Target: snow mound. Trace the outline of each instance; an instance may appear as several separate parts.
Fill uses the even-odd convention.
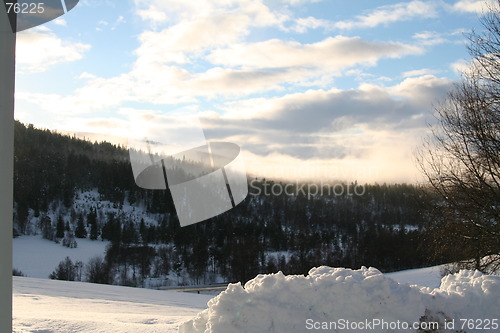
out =
[[[193,319],[183,324],[179,329],[179,333],[230,333],[241,332],[250,333],[277,332],[342,331],[342,325],[347,325],[351,331],[390,332],[415,332],[417,328],[430,322],[438,322],[441,328],[451,328],[451,322],[459,332],[461,324],[460,319],[497,318],[500,313],[500,277],[482,275],[480,272],[464,271],[443,278],[440,287],[435,289],[401,284],[386,276],[374,268],[363,268],[356,270],[321,266],[310,270],[308,276],[296,275],[286,276],[280,272],[268,275],[260,275],[246,283],[244,287],[239,283],[229,285],[227,289],[208,303],[209,308],[201,312]],[[465,332],[475,332],[468,328]]]

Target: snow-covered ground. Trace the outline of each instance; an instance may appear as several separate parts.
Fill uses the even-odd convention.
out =
[[[179,324],[193,317],[200,311],[205,308],[210,296],[135,288],[51,280],[20,277],[14,277],[13,290],[13,322],[14,332],[61,333],[78,332],[99,333],[128,332],[132,333],[151,332],[160,332],[164,333],[177,332]]]
[[[423,286],[423,287],[438,288],[441,283],[441,271],[445,265],[437,265],[439,266],[428,267],[426,268],[412,269],[396,272],[389,273],[385,274],[387,276],[400,283],[406,283],[404,284]]]
[[[88,239],[77,239],[78,244],[77,248],[69,248],[48,240],[44,239],[40,236],[21,236],[13,239],[13,267],[21,271],[26,277],[43,278],[47,279],[50,274],[54,271],[58,264],[68,256],[74,262],[81,261],[85,264],[91,258],[97,255],[104,256],[106,246],[110,243],[107,241],[92,241]]]
[[[54,333],[59,332],[177,332],[181,325],[181,332],[248,332],[334,332],[334,330],[314,330],[315,327],[342,319],[362,322],[374,319],[385,320],[387,325],[401,321],[418,321],[426,314],[426,321],[453,322],[458,332],[462,324],[459,319],[482,319],[483,327],[486,319],[500,321],[500,278],[467,271],[443,279],[440,288],[433,289],[439,278],[439,266],[384,275],[374,269],[351,270],[322,267],[313,269],[307,277],[276,274],[259,276],[244,286],[232,285],[224,292],[215,298],[204,295],[93,284],[18,277],[14,277],[14,332]],[[366,332],[397,332],[398,330],[373,329]],[[496,332],[500,330],[491,330],[477,330],[477,332]],[[400,332],[411,332],[416,330],[404,330]],[[463,332],[474,332],[466,328]],[[356,333],[362,330],[349,330]]]

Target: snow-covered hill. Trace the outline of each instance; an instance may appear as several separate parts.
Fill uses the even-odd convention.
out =
[[[489,327],[493,328],[493,319],[500,317],[500,278],[467,271],[443,279],[440,288],[433,289],[439,280],[439,267],[412,270],[384,275],[374,269],[351,270],[322,267],[311,271],[309,276],[284,276],[279,274],[260,276],[248,282],[243,289],[240,285],[232,285],[220,295],[214,298],[204,295],[93,284],[18,277],[14,277],[14,332],[65,332],[177,332],[182,324],[181,332],[292,332],[314,331],[315,324],[343,319],[383,319],[391,322],[416,319],[426,315],[426,320],[443,322],[455,319],[455,329],[459,329],[462,324],[458,319],[482,319],[483,327],[486,319],[490,319]],[[398,332],[384,329],[380,330],[364,330],[370,332]],[[463,332],[474,332],[466,328]]]

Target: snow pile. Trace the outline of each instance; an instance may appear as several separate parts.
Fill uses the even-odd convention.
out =
[[[389,332],[415,332],[418,326],[431,322],[439,322],[440,328],[444,328],[446,323],[453,323],[454,329],[460,331],[460,319],[489,318],[498,318],[500,306],[500,277],[486,276],[478,272],[465,271],[443,278],[440,288],[433,289],[426,287],[411,286],[397,282],[373,268],[354,270],[339,268],[322,267],[313,268],[306,277],[300,275],[286,276],[281,273],[266,275],[260,275],[246,283],[244,287],[240,284],[229,285],[227,289],[208,303],[209,307],[193,319],[180,326],[179,333],[229,333],[240,332],[253,333],[274,332],[341,331],[348,327],[352,331]],[[465,332],[474,332],[468,328]]]
[[[443,277],[440,288],[434,289],[429,293],[432,297],[428,299],[426,305],[429,312],[436,314],[440,312],[448,316],[447,321],[454,320],[457,322],[455,326],[461,329],[463,323],[459,319],[492,319],[496,318],[500,322],[500,276],[483,275],[480,271],[472,271],[462,270],[459,273]],[[488,325],[491,329],[484,328],[479,330],[479,320],[473,325],[478,326],[477,331],[469,328],[469,323],[465,324],[464,331],[468,332],[500,331],[500,327]],[[422,288],[424,294],[429,288]]]

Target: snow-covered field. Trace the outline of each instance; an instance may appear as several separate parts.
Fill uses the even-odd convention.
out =
[[[144,289],[77,282],[71,282],[20,277],[14,277],[13,290],[13,322],[14,332],[60,333],[79,332],[99,332],[103,333],[122,332],[138,333],[145,332],[177,332],[179,324],[191,318],[204,308],[211,296]]]
[[[256,332],[335,332],[335,330],[314,329],[342,319],[357,323],[369,320],[380,320],[388,325],[395,325],[397,321],[417,322],[425,315],[428,322],[453,323],[455,330],[460,331],[461,319],[482,319],[482,327],[489,320],[489,327],[493,329],[493,318],[500,322],[500,277],[466,271],[444,278],[439,289],[433,288],[439,279],[439,267],[412,270],[384,275],[374,269],[351,270],[321,267],[312,270],[308,276],[285,276],[281,274],[262,275],[247,283],[245,287],[235,284],[215,298],[205,295],[152,290],[74,282],[67,282],[18,277],[14,277],[14,332],[175,332],[181,327],[180,332],[215,332],[219,333]],[[376,332],[411,332],[416,330],[373,329],[363,331]],[[498,332],[498,329],[483,330],[476,332]],[[463,332],[475,332],[467,328]],[[349,330],[356,333],[362,330]],[[412,287],[408,284],[421,285]]]

